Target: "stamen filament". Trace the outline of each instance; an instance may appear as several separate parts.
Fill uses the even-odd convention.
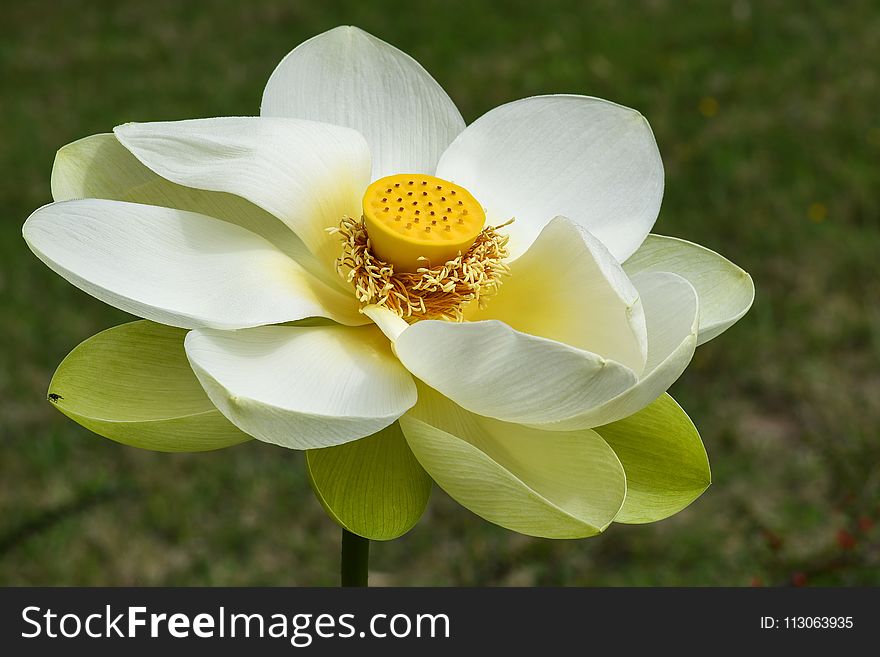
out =
[[[337,228],[329,228],[329,232],[339,235],[343,248],[342,256],[337,260],[337,271],[353,285],[356,297],[363,306],[373,304],[386,307],[410,323],[422,319],[444,319],[463,322],[465,307],[475,300],[482,308],[490,297],[498,292],[504,276],[510,273],[504,261],[508,256],[508,236],[500,234],[497,230],[512,222],[484,228],[467,251],[437,266],[421,257],[423,265],[414,272],[395,271],[394,265],[377,258],[373,251],[363,218],[354,218],[345,216]],[[424,231],[429,232],[432,226],[426,226]]]

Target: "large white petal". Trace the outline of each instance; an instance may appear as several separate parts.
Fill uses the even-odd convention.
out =
[[[619,264],[603,245],[584,228],[564,217],[557,217],[544,227],[536,240],[525,254],[510,265],[510,278],[505,278],[498,294],[490,300],[486,307],[469,315],[470,320],[497,319],[522,332],[547,338],[595,353],[620,363],[640,374],[644,368],[647,351],[647,339],[644,314],[638,292]]]
[[[416,402],[416,389],[412,378],[394,357],[385,336],[374,326],[356,328],[339,326],[307,327],[267,326],[235,332],[200,330],[189,333],[185,342],[186,353],[195,372],[212,402],[234,424],[257,439],[295,449],[311,449],[341,444],[373,434],[392,423]]]
[[[527,98],[495,108],[466,128],[441,157],[436,175],[466,187],[486,208],[490,223],[516,218],[510,229],[512,258],[524,253],[543,227],[556,215],[566,216],[588,228],[621,263],[637,249],[653,225],[660,208],[664,184],[664,172],[658,148],[648,122],[637,111],[595,98],[559,95]]]
[[[180,185],[163,178],[145,166],[111,134],[96,134],[76,141],[61,148],[56,155],[52,170],[51,183],[53,199],[58,201],[93,198],[132,202],[197,212],[241,226],[267,239],[313,274],[329,285],[328,295],[351,294],[351,289],[335,271],[329,271],[325,264],[320,264],[298,236],[279,219],[244,198],[229,193],[209,191]]]
[[[558,342],[522,333],[497,320],[458,323],[436,320],[426,320],[415,323],[399,334],[394,346],[397,355],[410,372],[466,409],[476,413],[510,422],[535,424],[548,423],[564,419],[611,399],[636,383],[636,375],[627,367],[592,353]]]
[[[652,272],[635,275],[632,279],[641,296],[645,311],[648,339],[648,356],[644,371],[637,383],[617,396],[591,408],[586,408],[569,418],[551,425],[540,423],[531,423],[542,428],[554,430],[572,430],[603,425],[631,415],[642,409],[666,391],[683,372],[692,358],[696,345],[699,316],[697,294],[688,281],[675,274],[663,272]]]
[[[439,84],[412,58],[381,40],[355,27],[341,26],[314,37],[298,46],[283,59],[272,74],[263,93],[261,115],[311,119],[353,128],[363,134],[369,144],[373,159],[373,180],[396,173],[433,173],[441,153],[465,127],[462,117],[452,101]]]
[[[641,272],[660,271],[673,272],[687,279],[697,291],[700,305],[700,317],[698,346],[718,336],[742,317],[753,304],[755,293],[754,284],[749,274],[719,254],[704,247],[684,240],[652,234],[648,236],[640,248],[624,264],[624,270],[632,276]]]
[[[116,127],[115,133],[120,142],[144,164],[159,175],[178,184],[205,190],[228,192],[245,198],[285,222],[328,268],[339,254],[339,240],[326,232],[327,227],[337,227],[343,215],[360,216],[363,191],[369,182],[370,160],[368,146],[355,130],[306,120],[251,117],[227,117],[170,122],[131,123]]]
[[[90,135],[66,145],[56,153],[51,176],[52,199],[59,201],[93,198],[133,202],[196,212],[242,226],[267,239],[296,259],[308,253],[294,233],[278,219],[245,199],[231,194],[209,191],[181,186],[163,178],[145,166],[120,143],[112,133]]]
[[[487,520],[524,534],[553,538],[577,538],[595,535],[604,529],[618,513],[626,495],[626,476],[617,455],[602,438],[592,430],[573,432],[548,432],[477,416],[454,404],[426,386],[419,384],[419,403],[399,420],[409,445],[422,466],[445,491],[464,506]]]
[[[123,310],[160,323],[183,328],[210,327],[230,329],[291,321],[314,316],[326,317],[345,324],[365,323],[354,302],[340,295],[324,295],[325,287],[270,242],[236,225],[193,212],[110,200],[87,199],[49,204],[35,211],[24,224],[23,236],[34,253],[55,272],[98,299]]]

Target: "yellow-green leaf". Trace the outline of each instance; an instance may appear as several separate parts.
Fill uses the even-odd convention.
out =
[[[108,329],[81,343],[60,364],[50,384],[48,399],[64,414],[93,432],[121,443],[141,448],[169,452],[192,452],[212,450],[235,445],[251,438],[233,425],[213,406],[192,371],[185,355],[183,341],[186,331],[146,321],[136,321]]]
[[[711,474],[707,455],[697,429],[684,411],[671,396],[665,394],[642,410],[626,418],[594,429],[616,452],[626,473],[627,485],[627,497],[615,522],[637,524],[658,521],[674,514],[686,507],[704,492],[711,482]]]
[[[352,533],[374,540],[389,540],[401,536],[415,525],[426,507],[432,484],[430,479],[413,455],[396,422],[376,434],[338,446],[306,451],[306,466],[313,490],[328,514],[340,525]]]

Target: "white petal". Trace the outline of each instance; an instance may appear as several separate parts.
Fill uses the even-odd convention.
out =
[[[621,263],[637,249],[653,225],[659,211],[664,185],[663,167],[653,134],[645,118],[636,111],[600,99],[578,96],[541,96],[515,101],[492,110],[472,124],[451,144],[438,163],[437,175],[467,188],[486,208],[490,224],[516,218],[510,229],[512,258],[524,253],[550,219],[561,214],[585,226]]]
[[[608,401],[552,425],[530,423],[541,428],[553,430],[572,430],[604,425],[636,413],[665,392],[683,372],[691,360],[695,349],[699,318],[697,295],[690,283],[681,277],[671,273],[654,272],[635,275],[632,279],[642,299],[645,311],[648,337],[648,357],[643,374],[635,385]]]
[[[51,184],[53,200],[60,201],[93,198],[133,202],[196,212],[242,226],[272,242],[293,256],[300,255],[304,249],[295,234],[278,219],[243,198],[229,194],[208,191],[181,186],[163,178],[143,165],[110,132],[88,136],[66,145],[57,152],[52,171]]]
[[[363,134],[369,144],[373,160],[373,180],[396,173],[433,173],[440,155],[465,126],[458,109],[443,89],[418,62],[396,48],[354,26],[341,26],[314,37],[298,46],[283,59],[272,74],[264,91],[261,109],[261,115],[310,119],[353,128]]]
[[[416,389],[412,378],[393,356],[386,338],[373,326],[355,328],[338,326],[316,327],[291,327],[268,326],[234,332],[204,330],[194,331],[187,335],[185,346],[190,363],[212,402],[234,424],[257,439],[295,449],[312,449],[345,443],[374,433],[388,426],[416,402]]]
[[[366,306],[362,309],[363,314],[369,317],[389,339],[393,343],[397,338],[409,325],[404,319],[386,307],[371,304]]]
[[[230,117],[172,122],[131,123],[116,127],[115,133],[120,142],[145,165],[161,176],[178,184],[205,190],[228,192],[245,198],[285,222],[328,268],[339,254],[339,239],[326,233],[326,227],[337,227],[343,215],[360,216],[363,191],[369,182],[370,160],[367,145],[357,132],[342,127],[302,120],[249,117]]]
[[[620,509],[626,495],[626,477],[616,454],[602,438],[592,430],[573,432],[547,432],[477,416],[454,404],[426,386],[419,385],[419,403],[400,419],[400,425],[417,459],[437,483],[451,496],[476,514],[501,526],[529,535],[553,538],[578,538],[595,535],[607,527]]]
[[[93,198],[133,202],[196,212],[241,226],[265,238],[301,265],[309,272],[328,284],[327,295],[351,294],[351,289],[336,272],[319,263],[295,233],[279,219],[244,198],[229,193],[208,191],[179,185],[163,178],[145,166],[111,134],[96,134],[76,141],[61,148],[57,154],[53,165],[51,181],[53,200],[58,201]]]
[[[676,273],[689,281],[697,291],[700,307],[700,319],[698,345],[713,339],[735,323],[748,311],[754,301],[755,287],[750,275],[719,254],[699,245],[680,239],[650,234],[640,248],[624,263],[624,268],[630,275],[650,271],[664,271]]]
[[[469,320],[498,319],[521,332],[551,339],[615,360],[640,374],[644,368],[647,351],[647,339],[643,308],[637,291],[619,264],[603,245],[584,228],[564,217],[557,217],[546,226],[526,253],[511,264],[509,277],[505,277],[499,293],[491,299],[485,308],[469,315]]]
[[[89,294],[120,309],[160,323],[185,328],[205,327],[237,328],[284,322],[315,316],[325,317],[347,324],[365,323],[353,300],[321,294],[325,287],[269,242],[244,228],[193,212],[115,201],[87,199],[49,204],[31,214],[23,228],[23,236],[36,255],[55,272]]]
[[[510,422],[537,424],[558,421],[605,402],[635,384],[636,376],[630,369],[615,362],[565,344],[519,332],[496,320],[458,323],[434,320],[416,322],[401,333],[395,344],[396,354],[410,372],[466,409],[476,413]]]

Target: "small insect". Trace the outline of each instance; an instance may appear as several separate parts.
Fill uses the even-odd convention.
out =
[[[55,393],[51,393],[47,396],[48,400],[54,403],[56,403],[64,398],[60,395]]]

